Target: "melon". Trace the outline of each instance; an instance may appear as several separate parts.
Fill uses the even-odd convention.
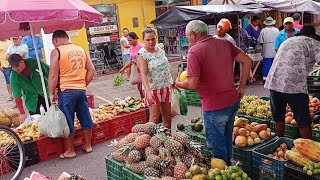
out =
[[[182,82],[185,81],[187,78],[187,71],[183,71],[180,75],[179,79],[181,83]]]

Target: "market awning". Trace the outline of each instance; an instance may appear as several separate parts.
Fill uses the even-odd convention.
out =
[[[320,4],[319,0],[275,0],[256,0],[257,2],[262,4],[275,10],[277,10],[283,12],[307,12],[313,14],[320,14]]]
[[[206,20],[215,17],[230,15],[237,15],[244,16],[250,14],[258,14],[267,11],[272,10],[268,8],[256,8],[248,7],[243,5],[235,4],[230,4],[228,5],[212,5],[190,6],[178,6],[166,12],[151,22],[160,28],[171,28],[186,25],[189,21],[194,20]]]

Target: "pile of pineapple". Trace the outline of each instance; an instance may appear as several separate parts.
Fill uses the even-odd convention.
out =
[[[125,163],[127,168],[136,173],[143,175],[147,178],[157,178],[163,180],[184,179],[186,174],[191,166],[194,164],[208,169],[208,164],[205,162],[209,162],[201,153],[201,145],[190,140],[189,136],[182,132],[176,132],[172,137],[167,129],[160,125],[149,122],[145,124],[138,124],[132,127],[132,132],[118,142],[114,140],[113,145],[118,149],[112,154],[113,158],[119,162]]]
[[[240,107],[238,111],[239,113],[248,115],[259,118],[264,119],[271,119],[272,117],[270,101],[268,101],[261,99],[257,96],[245,96],[241,101],[240,103]]]

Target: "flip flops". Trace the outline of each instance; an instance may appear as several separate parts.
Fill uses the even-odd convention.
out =
[[[12,97],[9,97],[8,96],[7,101],[11,101],[15,98]]]
[[[83,152],[87,153],[91,153],[93,151],[91,147],[89,150],[83,147],[82,150]]]

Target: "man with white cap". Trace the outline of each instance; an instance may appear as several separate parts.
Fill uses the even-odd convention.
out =
[[[263,79],[264,83],[267,77],[271,66],[272,66],[273,60],[275,56],[276,52],[274,46],[275,48],[275,44],[276,38],[279,32],[278,28],[274,27],[274,26],[276,22],[272,17],[267,17],[263,23],[266,27],[262,29],[262,30],[259,36],[258,41],[262,46],[263,48],[262,54],[263,58]]]
[[[232,43],[234,45],[236,45],[236,41],[227,33],[232,27],[231,23],[228,19],[222,18],[224,19],[221,19],[217,25],[217,35],[214,35],[214,37],[219,38],[225,39]]]
[[[300,32],[300,30],[295,28],[294,29],[293,22],[294,24],[294,19],[291,17],[286,17],[283,22],[284,28],[282,31],[280,31],[276,38],[275,47],[276,51],[277,51],[282,43],[289,38],[292,37]]]

